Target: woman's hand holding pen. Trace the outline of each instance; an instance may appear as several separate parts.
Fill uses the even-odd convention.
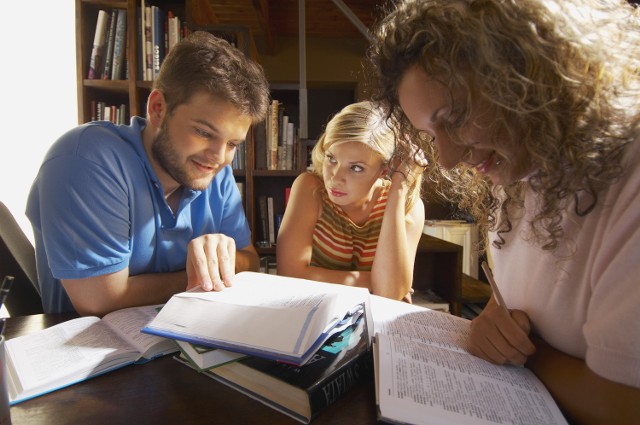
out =
[[[470,352],[476,356],[497,364],[506,364],[523,365],[535,351],[535,347],[529,338],[530,328],[530,322],[526,313],[519,310],[508,310],[493,276],[492,272],[487,263],[483,262],[482,267],[492,289],[493,295],[483,311],[471,324]]]
[[[522,310],[508,310],[498,305],[495,299],[491,298],[487,305],[479,316],[474,319],[471,324],[471,334],[469,351],[474,355],[496,364],[504,364],[523,365],[529,356],[535,352],[535,346],[529,338],[530,326],[529,318]]]

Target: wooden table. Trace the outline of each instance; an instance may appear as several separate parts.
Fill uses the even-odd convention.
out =
[[[122,424],[300,424],[297,421],[180,364],[169,355],[144,364],[132,365],[10,407],[13,425],[32,424],[44,424],[48,425],[67,424],[109,425]],[[373,376],[370,380],[354,388],[318,416],[312,424],[377,424]],[[74,317],[69,315],[34,315],[8,319],[4,334],[7,339],[39,330]]]

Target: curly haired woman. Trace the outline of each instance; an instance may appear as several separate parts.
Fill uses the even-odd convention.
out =
[[[431,162],[440,165],[429,169],[427,178],[439,186],[439,192],[473,215],[489,233],[486,243],[491,250],[496,280],[509,311],[490,301],[480,316],[472,322],[471,352],[494,363],[529,366],[549,388],[567,416],[579,423],[633,423],[640,417],[640,89],[640,27],[635,8],[623,0],[401,0],[379,26],[369,56],[381,88],[374,97],[388,107],[388,113],[421,142]]]

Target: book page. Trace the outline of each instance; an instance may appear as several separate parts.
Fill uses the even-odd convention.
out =
[[[391,320],[381,321],[377,323],[376,331],[388,335],[398,335],[421,342],[446,348],[453,350],[467,352],[467,347],[470,331],[470,321],[466,319],[438,311],[426,309],[422,311],[410,312]]]
[[[140,355],[135,350],[96,317],[85,317],[71,320],[31,334],[7,340],[5,344],[10,377],[16,388],[9,392],[13,401],[22,391],[34,393],[45,392],[83,379],[117,365],[133,362]]]
[[[421,424],[566,424],[565,420],[545,387],[530,370],[522,367],[494,365],[481,359],[461,351],[454,351],[396,335],[378,334],[376,346],[379,407],[382,417],[393,421]]]
[[[152,306],[133,307],[115,311],[104,316],[102,320],[108,324],[111,328],[136,348],[143,357],[150,358],[160,353],[176,351],[179,349],[173,341],[153,335],[142,333],[140,330],[155,318],[162,306],[163,305],[150,305]]]

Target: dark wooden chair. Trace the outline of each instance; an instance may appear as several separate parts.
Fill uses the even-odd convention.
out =
[[[37,278],[36,264],[34,247],[24,233],[7,207],[0,201],[0,280],[8,275],[13,276],[15,279],[5,302],[7,310],[11,317],[43,313],[41,298]]]

